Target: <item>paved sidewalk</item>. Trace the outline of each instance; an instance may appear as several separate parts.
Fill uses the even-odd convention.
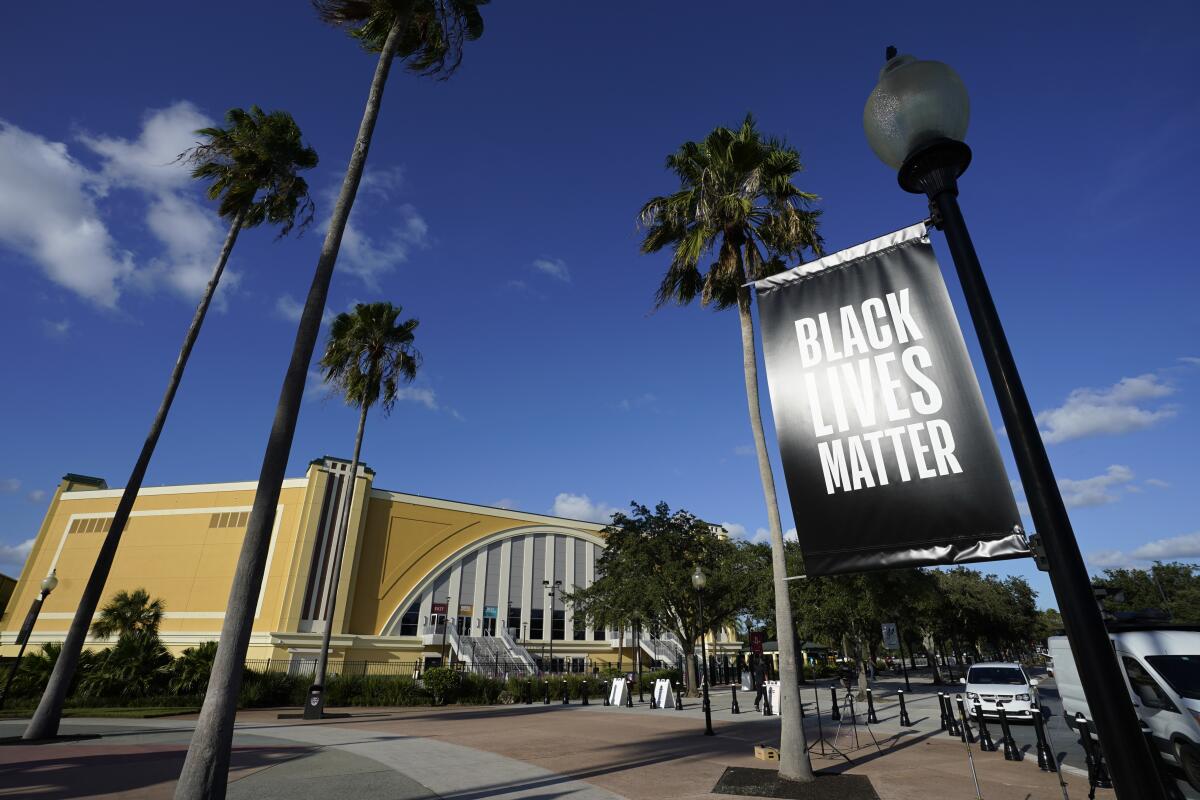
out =
[[[731,714],[728,688],[713,694],[715,737],[705,737],[698,701],[690,699],[682,711],[552,704],[422,709],[348,709],[349,717],[308,723],[280,719],[278,710],[253,710],[239,714],[229,797],[259,800],[342,797],[467,800],[502,798],[597,800],[686,800],[717,797],[710,791],[727,766],[768,767],[752,757],[755,743],[777,743],[780,719],[752,714],[752,697],[739,697],[749,713]],[[52,798],[91,797],[170,798],[194,721],[175,717],[168,720],[65,720],[62,733],[79,737],[45,745],[0,744],[0,796]],[[813,755],[816,769],[868,775],[882,800],[926,800],[930,797],[975,797],[963,743],[937,731],[936,698],[927,694],[915,698],[909,710],[916,728],[900,730],[892,701],[879,703],[879,725],[859,726],[858,748],[845,724],[837,742],[854,760]],[[1021,800],[1062,797],[1054,774],[1038,771],[1035,760],[1013,763],[975,749],[975,761],[984,796],[990,800]],[[810,692],[804,692],[810,713],[806,726],[814,740],[818,730]],[[1086,781],[1068,774],[1072,797],[1086,796]],[[20,721],[0,721],[0,737],[19,735]],[[833,740],[827,717],[828,688],[822,690],[822,730]]]

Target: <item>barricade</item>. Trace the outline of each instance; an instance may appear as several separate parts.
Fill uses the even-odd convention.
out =
[[[949,722],[947,718],[944,695],[944,692],[938,691],[939,713],[939,720],[940,730],[947,730],[949,727]]]
[[[568,683],[565,678],[562,682],[562,705],[569,705],[569,688]]]
[[[738,685],[731,685],[732,702],[731,713],[734,714],[740,714],[740,709],[738,701]]]
[[[1107,771],[1107,767],[1100,742],[1092,738],[1090,727],[1088,722],[1081,713],[1077,713],[1075,719],[1081,742],[1085,751],[1085,758],[1088,770],[1089,792],[1089,800],[1094,800],[1095,788],[1112,788],[1111,780]]]
[[[962,694],[956,696],[955,700],[958,708],[958,716],[960,720],[961,740],[967,743],[975,743],[975,738],[969,722],[969,718]]]
[[[1005,708],[1003,703],[998,702],[997,706],[1001,728],[1002,736],[1003,752],[1005,760],[1016,761],[1021,761],[1023,756],[1012,737]]]
[[[997,749],[986,723],[983,713],[981,704],[977,699],[974,703],[974,711],[979,729],[979,744],[981,751],[988,752],[995,752]]]
[[[603,684],[605,690],[603,700],[603,706],[608,707],[610,704],[609,694],[610,690],[610,681],[605,680]]]
[[[549,705],[551,701],[550,700],[551,693],[550,688],[550,683],[547,678],[544,685],[544,705]]]
[[[830,717],[831,721],[837,721],[841,719],[841,715],[839,710],[836,686],[832,685],[830,686],[831,698],[831,712]]]
[[[588,682],[584,679],[581,683],[581,705],[589,705]]]
[[[906,727],[912,727],[912,724],[908,714],[905,702],[905,694],[903,690],[898,690],[898,699],[900,711],[899,721],[901,726]]]
[[[870,688],[866,689],[867,695],[867,724],[879,724],[873,700],[873,690]]]
[[[676,710],[681,711],[683,710],[682,693],[682,689],[680,685],[676,683],[675,688]]]
[[[1035,730],[1037,759],[1039,768],[1044,771],[1054,771],[1054,756],[1050,748],[1045,734],[1043,717],[1040,709],[1035,708],[1031,711]]]

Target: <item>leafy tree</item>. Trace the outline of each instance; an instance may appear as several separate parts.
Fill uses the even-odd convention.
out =
[[[809,207],[818,198],[797,188],[791,179],[802,167],[798,152],[779,140],[762,136],[748,114],[740,129],[716,128],[704,140],[685,142],[665,163],[680,180],[680,189],[673,194],[651,198],[641,209],[640,220],[647,230],[641,248],[643,253],[654,253],[670,247],[673,256],[657,294],[657,305],[688,304],[696,299],[719,310],[737,306],[743,347],[743,367],[749,415],[768,515],[777,621],[782,629],[793,629],[778,502],[761,417],[750,293],[744,284],[786,270],[788,259],[800,259],[805,249],[819,254],[822,242],[817,231],[818,213]],[[788,779],[812,781],[813,775],[807,756],[797,686],[797,664],[792,637],[782,635],[779,640],[782,720],[780,775]],[[716,259],[703,274],[699,263],[716,250]]]
[[[1128,612],[1156,609],[1166,611],[1174,622],[1182,624],[1200,624],[1200,566],[1175,562],[1155,562],[1149,569],[1137,569],[1127,568],[1106,570],[1101,577],[1092,578],[1095,584],[1123,591],[1125,598],[1124,602],[1118,603],[1108,600],[1104,603],[1106,610],[1114,612]]]
[[[35,697],[40,695],[47,684],[62,650],[62,644],[58,642],[46,642],[36,651],[28,653],[23,657],[11,690],[11,697]],[[91,650],[84,650],[80,655],[76,677],[70,688],[72,692],[78,682],[79,674],[88,672],[95,665],[96,653]]]
[[[385,302],[357,304],[354,313],[341,313],[333,321],[326,350],[320,361],[326,382],[337,386],[348,404],[359,407],[359,418],[350,470],[349,489],[341,509],[333,555],[332,574],[322,645],[314,677],[314,684],[323,688],[338,587],[351,507],[366,419],[370,407],[380,402],[386,414],[394,407],[399,383],[413,381],[420,363],[420,355],[413,346],[414,333],[419,321],[413,319],[397,322],[403,308]]]
[[[172,692],[182,695],[201,694],[206,692],[218,645],[216,641],[208,641],[196,647],[186,648],[174,661],[171,668],[170,687]]]
[[[481,37],[484,23],[478,9],[484,0],[316,0],[318,15],[325,21],[348,30],[367,51],[379,53],[363,115],[339,196],[335,203],[299,324],[263,459],[256,492],[230,594],[211,681],[220,690],[207,693],[176,789],[176,800],[195,800],[224,796],[243,664],[253,625],[255,605],[262,582],[274,516],[290,452],[308,369],[315,349],[332,274],[354,199],[361,181],[384,90],[393,61],[397,58],[419,74],[446,78],[458,67],[465,42]]]
[[[1045,647],[1046,641],[1050,636],[1057,635],[1064,630],[1061,614],[1054,608],[1039,611],[1034,629],[1034,634],[1040,646]]]
[[[597,577],[592,586],[563,595],[579,614],[593,620],[608,618],[614,608],[626,618],[638,616],[645,624],[672,631],[682,644],[686,655],[694,655],[702,631],[710,631],[730,622],[749,607],[756,575],[753,546],[737,544],[718,534],[710,525],[684,510],[673,511],[662,501],[653,510],[632,502],[630,514],[616,513],[603,533],[607,542],[596,566]],[[703,569],[708,581],[703,591],[704,619],[700,618],[697,592],[692,585],[692,575],[697,565]],[[697,688],[694,660],[685,658],[689,686]]]
[[[284,111],[265,113],[255,105],[248,111],[235,108],[227,113],[228,128],[210,127],[196,132],[204,140],[180,157],[193,166],[192,177],[209,181],[208,197],[219,202],[218,213],[230,226],[207,286],[189,326],[162,399],[124,489],[65,638],[62,651],[38,707],[25,732],[25,739],[48,739],[57,734],[63,703],[73,681],[88,629],[111,570],[120,541],[201,328],[240,230],[267,222],[281,226],[281,236],[291,230],[298,220],[302,228],[312,217],[312,205],[305,180],[296,173],[317,166],[317,153],[303,144],[300,131],[292,117]]]
[[[99,618],[91,625],[91,633],[98,638],[109,639],[115,634],[122,636],[138,633],[157,634],[166,607],[161,598],[151,600],[145,588],[138,588],[131,593],[124,590],[119,591],[101,610]]]

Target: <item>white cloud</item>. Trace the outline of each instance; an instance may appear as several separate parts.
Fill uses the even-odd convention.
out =
[[[739,523],[727,522],[723,522],[719,525],[724,528],[731,538],[746,538],[747,530],[744,525]]]
[[[536,259],[532,262],[532,267],[542,273],[563,282],[570,282],[571,278],[569,270],[566,263],[561,259],[556,259],[543,257]]]
[[[645,393],[635,397],[623,399],[616,406],[623,411],[629,411],[640,408],[652,407],[656,403],[657,399],[653,393]]]
[[[505,497],[507,498],[502,498],[495,501],[491,504],[492,507],[510,510],[514,509],[518,506],[515,500]]]
[[[44,500],[48,493],[44,490],[39,489],[31,491],[27,494],[27,499],[33,503],[39,503]]]
[[[120,138],[101,135],[84,135],[79,138],[85,145],[103,158],[102,175],[112,183],[151,192],[167,192],[187,186],[191,180],[187,166],[177,162],[178,156],[198,142],[194,130],[214,125],[214,121],[188,101],[179,101],[166,108],[148,111],[144,116],[142,128],[137,139],[132,141]]]
[[[1171,484],[1169,482],[1155,478],[1148,478],[1143,482],[1147,485],[1159,488],[1170,488]]]
[[[1040,412],[1036,417],[1044,438],[1048,443],[1058,443],[1089,436],[1119,434],[1146,428],[1175,415],[1175,408],[1167,406],[1148,407],[1148,401],[1160,400],[1174,393],[1174,387],[1166,384],[1156,374],[1146,374],[1123,379],[1106,389],[1079,388],[1072,391],[1062,406]]]
[[[1087,558],[1088,563],[1095,568],[1130,567],[1136,562],[1187,560],[1200,559],[1200,530],[1188,534],[1155,540],[1141,545],[1128,552],[1113,549],[1100,551],[1090,554]]]
[[[180,101],[166,108],[146,112],[138,138],[131,140],[106,136],[81,136],[81,141],[103,159],[101,175],[111,186],[131,189],[150,195],[144,219],[146,226],[164,248],[162,255],[152,259],[132,276],[132,284],[147,292],[164,287],[187,300],[198,300],[205,290],[226,232],[225,227],[218,217],[196,200],[189,167],[177,160],[179,155],[198,142],[194,131],[215,123],[188,101]],[[228,293],[236,290],[241,275],[227,267],[222,276],[213,306],[219,310],[226,308]]]
[[[364,173],[339,250],[338,267],[341,271],[356,276],[369,288],[378,290],[380,278],[408,260],[413,250],[429,246],[428,224],[412,204],[390,202],[403,185],[403,170],[399,166],[387,168],[368,168]],[[326,192],[326,205],[330,210],[334,207],[340,187],[339,183]],[[383,227],[384,233],[369,233],[366,229],[368,221],[373,230]],[[327,218],[322,228],[329,228]]]
[[[61,339],[66,337],[69,332],[71,327],[71,323],[70,319],[65,318],[59,321],[47,320],[43,320],[43,327],[46,335],[52,338]]]
[[[1146,561],[1200,558],[1200,531],[1175,537],[1156,540],[1143,545],[1133,550],[1131,554],[1133,558]]]
[[[563,492],[556,495],[551,513],[556,516],[573,519],[606,523],[610,521],[613,514],[621,510],[601,502],[593,503],[588,495],[567,493]]]
[[[1178,358],[1179,360],[1187,364],[1194,366],[1200,366],[1200,357],[1186,356]]]
[[[0,544],[0,572],[15,578],[20,572],[35,542],[35,538],[29,538],[16,545]]]
[[[275,305],[275,313],[279,317],[290,322],[299,322],[304,307],[303,303],[292,296],[286,293],[278,298]],[[326,306],[322,314],[322,325],[328,325],[338,314]]]
[[[7,478],[5,479],[0,479],[0,494],[10,494],[18,492],[20,489],[22,484],[21,480],[14,478]]]
[[[397,398],[402,401],[407,401],[414,402],[430,410],[434,411],[439,410],[439,403],[434,390],[428,388],[405,386],[397,389]]]
[[[74,160],[63,143],[53,142],[0,120],[0,243],[33,261],[49,280],[102,307],[115,308],[122,284],[134,271],[132,256],[118,247],[96,208],[96,201],[105,191],[104,180]]]
[[[1127,491],[1131,488],[1129,484],[1134,478],[1133,470],[1123,465],[1111,465],[1103,474],[1081,480],[1060,479],[1058,483],[1065,505],[1069,508],[1087,507],[1108,504],[1118,501],[1121,489]]]
[[[750,456],[755,455],[755,448],[753,444],[743,444],[734,446],[733,453],[738,456]]]
[[[769,544],[771,539],[769,529],[758,527],[751,536],[746,527],[740,523],[728,522],[722,522],[721,526],[727,531],[732,538],[742,539],[755,544],[764,543]],[[795,527],[785,530],[783,536],[786,541],[798,542],[797,531]]]

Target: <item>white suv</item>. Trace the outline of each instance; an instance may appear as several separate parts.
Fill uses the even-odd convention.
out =
[[[966,696],[973,710],[975,703],[979,703],[983,714],[988,717],[999,717],[998,704],[1003,704],[1007,717],[1015,719],[1031,719],[1034,706],[1030,681],[1020,664],[1008,662],[987,662],[971,665],[964,682]]]

